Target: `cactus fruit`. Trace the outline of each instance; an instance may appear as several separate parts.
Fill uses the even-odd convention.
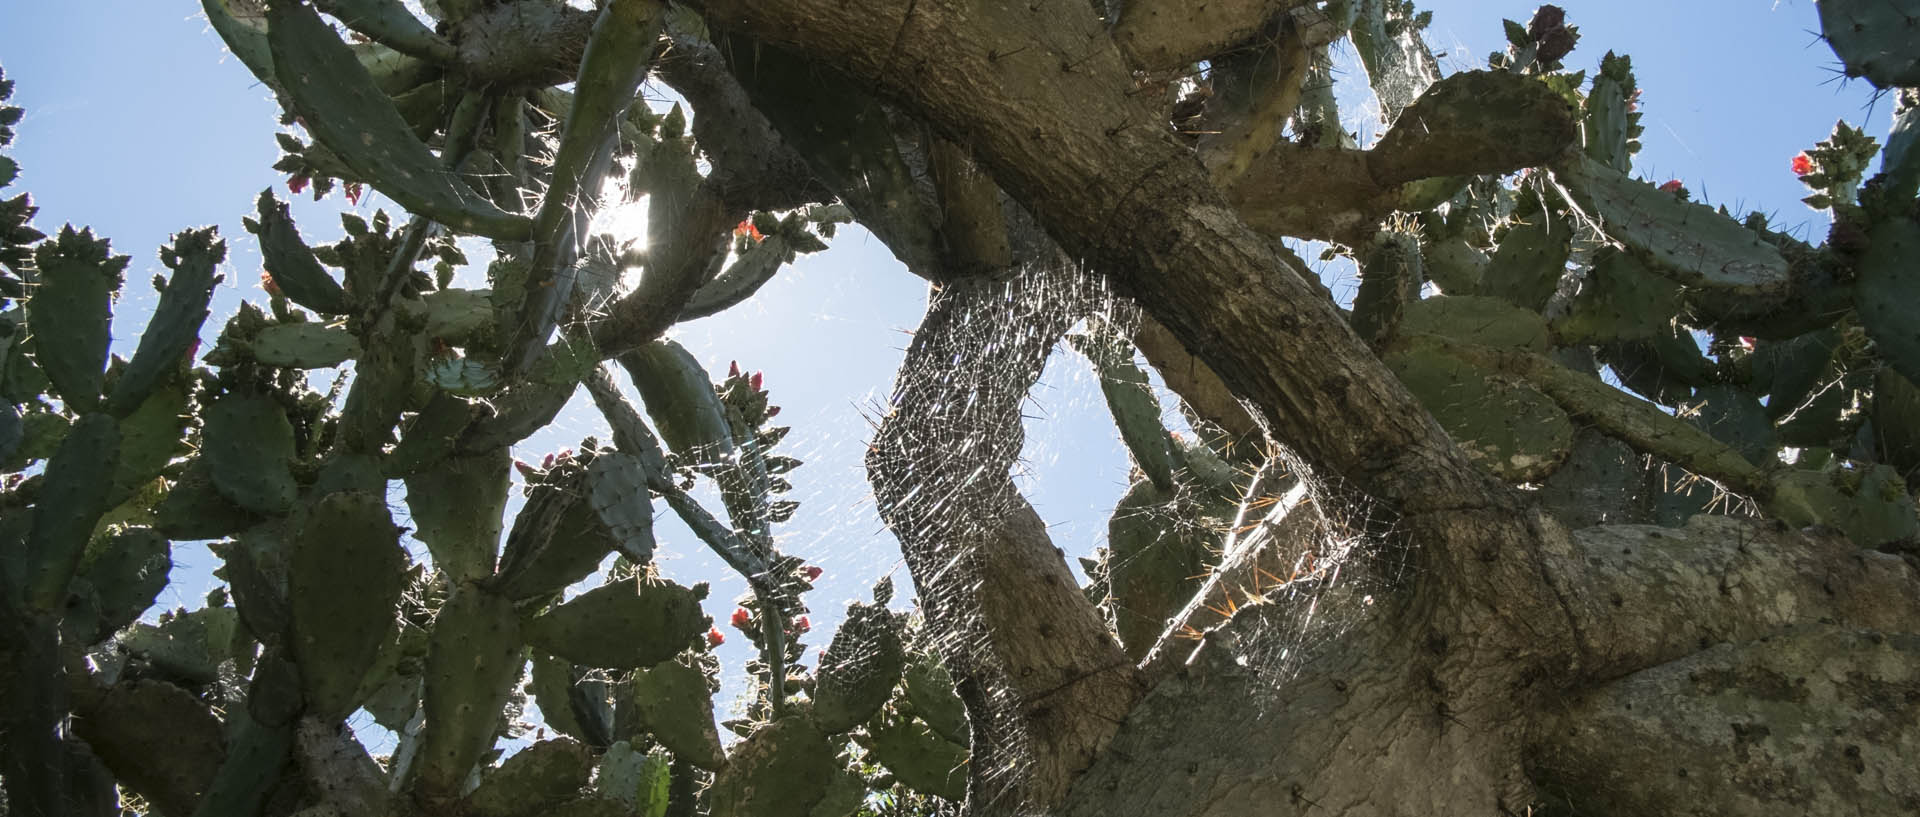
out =
[[[703,769],[718,770],[727,762],[714,721],[712,696],[706,672],[696,666],[677,660],[669,660],[648,669],[637,670],[632,679],[634,698],[648,732],[676,758]]]
[[[414,536],[426,544],[436,566],[456,582],[477,581],[492,576],[511,484],[509,464],[511,459],[505,448],[475,455],[450,457],[429,469],[406,478],[407,502],[416,528]]]
[[[296,455],[293,429],[280,405],[270,396],[254,393],[228,393],[217,398],[205,411],[202,454],[214,486],[221,495],[243,509],[265,515],[285,514],[292,506],[298,489],[291,469]]]
[[[372,185],[408,209],[455,228],[506,241],[526,240],[531,234],[531,220],[502,211],[445,170],[428,149],[412,132],[353,52],[307,4],[272,3],[267,12],[275,74],[292,108],[300,114],[314,137]]]
[[[475,764],[493,747],[503,708],[510,697],[525,660],[518,617],[510,600],[475,584],[458,584],[435,616],[427,657],[424,700],[425,724],[415,777],[415,787],[431,801],[458,797]]]
[[[534,618],[526,628],[527,641],[538,650],[589,667],[617,669],[652,667],[691,645],[711,627],[711,619],[701,613],[699,603],[708,593],[705,583],[688,588],[663,580],[625,580],[609,582]],[[607,632],[621,632],[622,638],[607,639]]]
[[[213,287],[223,279],[214,271],[226,258],[226,243],[217,239],[216,228],[184,231],[174,236],[172,246],[162,249],[161,260],[173,271],[138,342],[134,356],[114,384],[108,408],[122,418],[145,403],[150,392],[165,378],[180,368],[189,351],[199,339],[199,332],[209,312],[208,305]]]
[[[839,770],[834,750],[824,734],[807,719],[796,714],[763,725],[735,747],[726,765],[718,772],[708,793],[711,817],[808,817],[812,807],[824,798],[834,774]]]
[[[588,784],[593,768],[593,757],[585,746],[566,737],[536,742],[517,753],[484,775],[479,786],[467,796],[465,806],[471,817],[522,817],[539,814],[554,806],[572,799]]]
[[[277,201],[269,189],[261,193],[257,202],[258,220],[246,219],[243,225],[258,238],[265,269],[278,289],[289,299],[302,306],[324,315],[339,315],[349,311],[350,305],[345,291],[322,266],[300,236],[285,203]]]
[[[335,367],[359,354],[358,342],[344,327],[310,322],[274,324],[264,328],[247,345],[256,362],[269,366],[302,369],[318,369]]]
[[[351,713],[359,703],[356,696],[366,671],[392,636],[397,602],[407,583],[406,554],[399,544],[399,530],[392,524],[383,496],[354,493],[336,493],[319,500],[308,514],[291,553],[288,596],[291,608],[291,650],[299,666],[309,713],[325,721],[336,721]]]
[[[1818,4],[1823,36],[1844,64],[1848,76],[1864,77],[1880,88],[1920,87],[1920,46],[1915,43],[1916,26],[1920,26],[1920,4],[1909,0],[1823,0]]]
[[[867,725],[866,746],[874,758],[902,783],[921,793],[956,801],[965,799],[967,774],[967,748],[944,738],[919,722],[903,718],[889,718],[884,715]]]
[[[828,733],[842,732],[870,719],[890,697],[903,669],[905,654],[900,631],[894,617],[883,605],[856,603],[849,606],[847,615],[819,662],[813,689],[813,718],[818,727]]]
[[[89,410],[99,404],[110,342],[111,301],[121,285],[128,256],[111,256],[108,241],[95,238],[89,230],[76,231],[67,226],[54,240],[41,243],[34,251],[39,283],[26,305],[35,358],[61,399],[76,412]]]

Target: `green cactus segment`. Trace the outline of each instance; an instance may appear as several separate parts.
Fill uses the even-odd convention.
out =
[[[572,108],[567,116],[551,166],[551,182],[532,224],[535,247],[532,273],[524,284],[529,306],[545,298],[565,298],[552,285],[556,264],[572,263],[573,249],[586,237],[575,233],[583,226],[582,209],[599,195],[598,182],[604,173],[614,137],[647,72],[655,40],[659,33],[665,4],[656,0],[613,0],[603,5],[587,41],[574,91]]]
[[[590,591],[533,619],[527,627],[527,641],[538,650],[585,666],[610,669],[648,668],[668,659],[689,646],[711,626],[711,619],[702,614],[699,603],[708,593],[705,583],[688,588],[666,581],[635,581],[615,581]]]
[[[591,746],[604,747],[609,745],[613,715],[607,701],[605,681],[583,680],[572,664],[561,659],[534,653],[529,687],[547,724],[556,730]]]
[[[116,642],[129,653],[143,659],[159,674],[192,685],[211,683],[219,679],[220,664],[234,657],[233,644],[238,622],[238,612],[228,607],[208,607],[189,612],[176,612],[162,615],[158,626],[138,622],[120,635]]]
[[[237,540],[216,545],[215,551],[225,562],[224,572],[242,623],[255,639],[267,645],[281,645],[290,629],[291,614],[286,596],[287,581],[286,576],[294,539],[290,523],[282,519],[249,527]]]
[[[1172,490],[1175,471],[1182,465],[1177,455],[1178,449],[1161,421],[1161,407],[1152,390],[1146,373],[1134,363],[1132,346],[1114,329],[1103,326],[1096,334],[1067,336],[1070,344],[1091,362],[1100,378],[1100,387],[1116,426],[1134,461],[1154,484],[1165,490]]]
[[[1525,220],[1512,225],[1500,236],[1498,246],[1483,274],[1479,291],[1501,298],[1522,308],[1538,312],[1543,308],[1556,290],[1570,257],[1573,229],[1571,223],[1537,207]]]
[[[406,478],[408,504],[416,530],[414,536],[426,544],[436,566],[455,582],[477,581],[492,575],[511,484],[510,456],[505,448],[484,454],[449,457],[431,469]]]
[[[672,452],[695,462],[714,462],[729,458],[733,453],[735,445],[725,413],[706,371],[692,355],[674,341],[661,339],[620,357],[619,362],[629,373],[654,424]]]
[[[65,604],[69,583],[78,568],[97,521],[109,508],[108,501],[121,438],[116,421],[109,414],[86,414],[75,422],[46,468],[27,541],[27,557],[19,566],[25,572],[12,580],[27,591],[24,596],[32,607],[42,612],[59,611]]]
[[[1753,391],[1770,396],[1766,411],[1776,420],[1801,410],[1830,379],[1832,356],[1841,344],[1841,333],[1832,327],[1785,340],[1757,340],[1750,361]]]
[[[1920,266],[1913,261],[1920,256],[1920,220],[1898,216],[1880,222],[1872,231],[1872,243],[1856,267],[1858,278],[1855,289],[1855,304],[1862,323],[1884,359],[1910,381],[1920,383],[1920,320],[1915,320],[1915,307],[1920,304]]]
[[[1577,294],[1570,302],[1566,311],[1555,316],[1551,324],[1555,338],[1564,344],[1596,344],[1630,340],[1646,340],[1668,330],[1672,317],[1683,308],[1680,288],[1671,281],[1654,274],[1630,254],[1607,248],[1598,252]]]
[[[595,789],[600,796],[622,804],[636,817],[665,817],[670,799],[672,757],[664,749],[657,747],[643,754],[634,751],[626,741],[614,745],[603,758],[595,782]]]
[[[1480,71],[1457,72],[1433,84],[1394,120],[1394,125],[1367,154],[1367,168],[1376,182],[1389,186],[1427,177],[1507,173],[1517,168],[1538,166],[1554,159],[1579,137],[1579,130],[1566,100],[1544,83],[1508,71]]]
[[[1564,411],[1552,400],[1531,387],[1499,377],[1451,357],[1416,345],[1386,357],[1388,366],[1422,402],[1471,459],[1508,482],[1532,482],[1551,474],[1568,457],[1573,441],[1573,425]]]
[[[1789,265],[1780,252],[1744,226],[1706,206],[1692,202],[1594,162],[1586,160],[1561,175],[1610,237],[1620,242],[1651,270],[1684,285],[1741,296],[1767,296],[1782,293],[1789,284]]]
[[[1907,485],[1890,466],[1875,465],[1859,469],[1805,470],[1787,470],[1775,476],[1773,482],[1774,494],[1765,507],[1768,513],[1793,526],[1824,525],[1841,530],[1858,546],[1868,548],[1909,540],[1920,533],[1920,518]]]
[[[258,0],[201,0],[201,4],[211,26],[227,45],[230,51],[261,81],[270,85],[275,85],[273,57],[267,34],[266,20]]]
[[[1695,388],[1711,383],[1713,364],[1704,357],[1693,337],[1682,328],[1668,325],[1649,340],[1619,342],[1600,346],[1598,356],[1600,360],[1610,366],[1623,385],[1655,402],[1669,406],[1676,406],[1690,399]]]
[[[382,496],[354,493],[335,493],[320,500],[309,513],[293,549],[289,579],[293,655],[300,667],[309,713],[332,723],[356,709],[362,678],[391,637],[400,596],[407,584],[407,558]]]
[[[805,718],[792,716],[764,725],[735,747],[728,763],[718,772],[708,793],[712,817],[808,817],[813,806],[823,799],[834,774],[839,770],[834,749],[824,734]]]
[[[1872,393],[1872,426],[1881,460],[1893,466],[1911,482],[1920,478],[1920,388],[1899,373],[1890,369],[1882,369],[1875,377]]]
[[[634,696],[648,732],[677,758],[703,769],[718,771],[726,762],[714,720],[713,704],[706,674],[699,668],[680,661],[665,661],[652,668],[636,672],[632,679]]]
[[[117,504],[148,488],[174,458],[186,452],[184,433],[192,415],[187,392],[181,385],[170,383],[151,390],[137,409],[119,421],[121,436],[120,455],[113,476],[112,504]]]
[[[1731,386],[1715,384],[1700,388],[1695,392],[1690,421],[1716,439],[1733,448],[1751,463],[1764,466],[1774,459],[1773,452],[1777,444],[1772,421],[1766,410],[1753,395]]]
[[[70,227],[63,228],[55,240],[43,242],[34,251],[39,280],[25,306],[32,333],[35,358],[57,393],[75,412],[90,410],[100,402],[110,339],[112,298],[121,285],[129,257],[111,255],[109,244],[86,230],[76,232]]]
[[[836,772],[824,795],[809,812],[809,817],[851,817],[859,813],[869,793],[865,778],[844,768]]]
[[[383,470],[389,477],[403,477],[422,472],[442,461],[456,449],[463,434],[473,422],[478,412],[475,404],[466,399],[443,390],[435,393],[405,428],[400,443],[389,452],[383,464]]]
[[[1164,491],[1148,481],[1136,482],[1116,506],[1108,523],[1109,601],[1121,642],[1131,657],[1143,658],[1166,628],[1167,619],[1177,613],[1204,583],[1213,555],[1220,546],[1217,534],[1185,503],[1175,500],[1176,492]]]
[[[116,775],[122,786],[138,793],[164,814],[192,815],[195,803],[209,787],[227,750],[220,722],[203,701],[176,685],[155,680],[127,679],[110,687],[97,701],[76,706],[73,730]]]
[[[446,170],[410,129],[355,55],[309,6],[298,3],[273,3],[268,11],[269,35],[276,74],[288,100],[314,137],[377,189],[410,210],[457,229],[507,241],[526,240],[531,234],[531,220],[504,212],[471,190]]]
[[[474,584],[459,584],[436,615],[427,653],[424,700],[425,724],[415,780],[417,788],[430,799],[451,798],[461,793],[472,769],[494,744],[503,707],[511,696],[524,662],[519,620],[510,600]]]
[[[1893,124],[1886,139],[1882,159],[1882,172],[1888,175],[1887,189],[1893,199],[1910,198],[1920,191],[1920,88],[1905,88],[1896,92],[1893,120]]]
[[[1848,76],[1865,77],[1878,88],[1920,87],[1920,14],[1920,4],[1909,0],[1821,0],[1818,6],[1823,36],[1844,64]]]
[[[1430,334],[1479,345],[1544,352],[1550,348],[1551,337],[1547,324],[1538,313],[1517,307],[1505,299],[1488,296],[1439,296],[1409,303],[1400,325],[1400,333],[1404,335]]]
[[[143,614],[167,585],[172,565],[169,540],[155,531],[145,528],[128,528],[96,541],[82,561],[74,588],[77,595],[84,595],[97,618],[88,643],[93,643],[129,625]],[[83,594],[80,590],[83,584],[87,591]]]
[[[1464,239],[1455,237],[1422,247],[1423,264],[1427,277],[1447,295],[1466,294],[1479,291],[1490,259],[1487,254]]]
[[[226,499],[214,486],[210,466],[204,454],[189,463],[156,510],[155,527],[170,538],[178,540],[199,540],[214,539],[242,531],[257,522],[259,517]]]
[[[905,653],[899,629],[891,612],[882,605],[857,603],[849,607],[847,616],[820,660],[813,693],[813,716],[818,727],[830,734],[845,731],[872,718],[891,696],[904,668]]]
[[[710,316],[747,300],[776,275],[781,266],[791,260],[794,250],[783,236],[777,234],[766,237],[736,257],[726,270],[702,286],[690,299],[679,315],[680,322]]]
[[[1638,139],[1644,128],[1639,124],[1642,114],[1633,110],[1630,100],[1637,91],[1637,81],[1632,71],[1630,58],[1609,53],[1602,59],[1600,72],[1596,75],[1587,97],[1584,121],[1586,133],[1585,154],[1593,161],[1622,173],[1630,171],[1633,157],[1640,149]]]
[[[559,738],[535,743],[518,752],[483,777],[480,786],[467,796],[465,813],[477,817],[526,817],[540,814],[547,809],[572,799],[588,785],[593,769],[593,758],[585,746],[570,739]]]
[[[456,346],[468,346],[484,340],[493,328],[495,319],[492,310],[490,289],[443,289],[423,295],[420,302],[424,306],[425,334]]]
[[[223,817],[258,814],[269,795],[275,790],[290,757],[294,736],[293,722],[270,726],[263,724],[243,712],[230,716],[230,733],[225,760],[192,815],[196,817]]]
[[[874,758],[902,783],[920,793],[957,801],[965,799],[969,751],[964,746],[949,741],[922,724],[910,720],[882,718],[868,725],[866,746]]]
[[[1360,284],[1354,300],[1351,324],[1357,333],[1370,343],[1375,343],[1395,331],[1409,301],[1417,300],[1424,274],[1417,236],[1400,231],[1382,231],[1374,237],[1359,260]]]
[[[499,565],[498,590],[512,599],[520,600],[554,593],[591,575],[615,546],[605,526],[591,507],[584,473],[576,463],[566,463],[557,467],[530,489],[528,500],[514,520]]]
[[[419,710],[422,687],[423,660],[427,649],[428,632],[417,627],[403,626],[398,628],[396,636],[383,645],[374,665],[365,675],[360,691],[356,694],[362,708],[381,726],[396,732],[405,732],[408,723]]]
[[[277,324],[265,327],[248,345],[255,360],[264,365],[300,369],[332,368],[359,355],[358,342],[345,327],[311,322]]]
[[[963,700],[958,696],[954,681],[946,668],[936,659],[929,655],[920,655],[904,669],[902,689],[906,705],[902,711],[909,711],[947,740],[960,745],[967,745],[970,739],[970,727]]]
[[[264,267],[274,283],[286,297],[298,304],[323,315],[340,315],[350,311],[349,300],[343,288],[324,268],[301,237],[290,215],[288,204],[276,200],[271,190],[261,192],[257,205],[258,219],[247,219],[242,223],[259,239]]]
[[[630,561],[638,566],[651,562],[656,545],[653,532],[653,507],[649,491],[647,470],[640,457],[621,452],[603,452],[596,457],[587,470],[588,501],[599,520],[610,533],[617,549]]]
[[[109,405],[114,414],[124,416],[143,404],[149,394],[163,379],[189,365],[186,360],[209,313],[208,305],[213,288],[222,278],[214,271],[226,256],[225,242],[218,240],[215,227],[176,233],[171,246],[161,250],[161,261],[172,271],[153,314],[139,340],[135,354],[114,385]]]
[[[295,441],[292,427],[277,401],[265,395],[252,393],[229,393],[218,398],[206,411],[202,450],[214,487],[237,506],[258,514],[273,515],[288,512],[295,498],[297,486],[291,469],[295,458]]]
[[[405,54],[441,62],[452,62],[457,56],[454,46],[423,23],[396,0],[316,0],[315,5],[356,31]]]

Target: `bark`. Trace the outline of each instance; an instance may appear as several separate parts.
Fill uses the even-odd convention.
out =
[[[1117,647],[1085,625],[1088,609],[1045,578],[1057,574],[1032,514],[1002,479],[1018,444],[956,459],[925,453],[980,436],[926,437],[928,430],[966,428],[964,410],[984,395],[1018,406],[1003,390],[961,387],[974,369],[1008,365],[940,346],[940,325],[957,294],[943,293],[912,349],[894,411],[869,463],[882,512],[901,539],[934,627],[962,647],[951,653],[977,729],[970,805],[977,813],[1152,814],[1326,813],[1522,813],[1546,799],[1534,780],[1574,780],[1527,760],[1575,699],[1586,702],[1577,724],[1608,724],[1611,686],[1594,686],[1626,672],[1665,672],[1699,656],[1699,634],[1670,626],[1704,609],[1696,624],[1738,644],[1780,626],[1827,619],[1911,626],[1911,612],[1873,613],[1871,600],[1913,594],[1913,577],[1878,557],[1853,564],[1832,548],[1794,554],[1794,541],[1739,554],[1747,595],[1700,582],[1721,552],[1705,546],[1621,565],[1587,552],[1607,535],[1574,536],[1474,469],[1351,330],[1322,292],[1251,227],[1275,207],[1320,204],[1225,194],[1135,85],[1129,63],[1085,2],[1041,0],[997,6],[928,0],[708,0],[709,22],[831,66],[963,147],[1070,252],[1139,304],[1321,478],[1320,498],[1365,495],[1393,520],[1390,533],[1342,568],[1350,579],[1300,601],[1243,606],[1109,729],[1133,682],[1103,662]],[[1340,192],[1329,231],[1365,230],[1398,199],[1415,157],[1456,152],[1408,138],[1390,162],[1358,151],[1274,151],[1243,179],[1303,177]],[[1823,656],[1901,690],[1904,646],[1891,652],[1895,670],[1875,670],[1870,649],[1831,649]],[[1102,687],[1068,683],[1035,708],[1036,687],[1006,673],[1017,665],[1067,681],[1074,671],[1098,673]],[[1708,745],[1666,746],[1592,726],[1622,751],[1648,758]],[[1314,647],[1271,666],[1237,661],[1266,643]],[[933,389],[907,389],[910,373],[933,361],[956,377]],[[1011,599],[1072,623],[1067,637],[1047,633]],[[1337,630],[1317,630],[1314,609],[1360,611]],[[1816,589],[1795,577],[1815,567],[1850,584]],[[950,514],[983,507],[993,511],[958,530]],[[1832,810],[1841,794],[1813,793],[1807,811]],[[1642,575],[1663,578],[1662,591],[1630,595]],[[1684,811],[1656,798],[1634,802],[1650,814]],[[1884,790],[1899,795],[1903,772],[1887,767]],[[1411,579],[1393,580],[1386,567],[1410,562]],[[997,776],[1011,767],[1031,774],[1012,784]],[[1055,654],[1036,648],[1049,636],[1063,644]],[[1782,750],[1768,769],[1801,757]],[[1903,702],[1874,710],[1898,716]]]

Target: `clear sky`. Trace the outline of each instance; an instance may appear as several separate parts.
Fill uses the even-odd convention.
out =
[[[0,65],[17,84],[13,103],[28,109],[11,152],[23,170],[6,195],[28,190],[42,209],[36,225],[50,233],[63,223],[88,224],[133,258],[115,336],[128,344],[152,305],[147,280],[163,270],[154,253],[173,231],[215,223],[230,245],[229,264],[205,336],[210,340],[241,297],[257,297],[258,252],[239,222],[261,189],[272,186],[286,197],[285,178],[273,170],[277,106],[205,25],[194,0],[0,0]],[[1819,240],[1826,220],[1797,203],[1804,192],[1788,168],[1789,158],[1824,137],[1843,116],[1878,137],[1886,131],[1891,104],[1873,105],[1866,83],[1842,83],[1832,53],[1815,37],[1818,25],[1812,0],[1620,0],[1564,4],[1584,35],[1568,66],[1592,70],[1608,49],[1632,55],[1642,88],[1646,132],[1637,170],[1651,180],[1681,179],[1698,199],[1772,213],[1776,227],[1803,225],[1799,235]],[[898,567],[898,549],[873,513],[860,465],[868,432],[925,301],[925,288],[861,230],[845,229],[828,252],[804,258],[747,303],[721,316],[683,326],[675,334],[718,375],[735,358],[747,369],[763,369],[782,421],[796,427],[783,448],[807,462],[793,476],[802,507],[781,540],[785,549],[823,566],[828,573],[811,600],[816,626],[838,619],[842,601],[864,596],[871,580]],[[1128,466],[1082,361],[1063,351],[1032,398],[1027,455],[1029,495],[1069,556],[1088,554],[1104,537],[1106,515],[1123,490]],[[1500,17],[1527,20],[1536,3],[1511,0],[1424,0],[1436,14],[1429,38],[1447,72],[1480,67],[1503,42]],[[682,580],[719,579],[708,613],[723,621],[742,583],[727,578],[691,537],[667,534],[663,542],[668,573]],[[515,452],[530,461],[604,428],[585,400],[575,400],[556,425]],[[350,206],[337,194],[323,203],[299,198],[294,213],[310,243],[339,236],[337,212]],[[183,553],[167,603],[198,605],[212,565]],[[737,637],[721,655],[734,668],[747,656]],[[374,196],[352,209],[364,215],[387,203]],[[823,646],[830,630],[818,629],[809,643]]]

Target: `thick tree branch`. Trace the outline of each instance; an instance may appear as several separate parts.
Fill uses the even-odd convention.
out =
[[[1307,0],[1219,0],[1203,3],[1193,3],[1186,0],[1129,0],[1113,29],[1113,39],[1132,66],[1146,72],[1179,69],[1246,42],[1278,15],[1307,4]]]

